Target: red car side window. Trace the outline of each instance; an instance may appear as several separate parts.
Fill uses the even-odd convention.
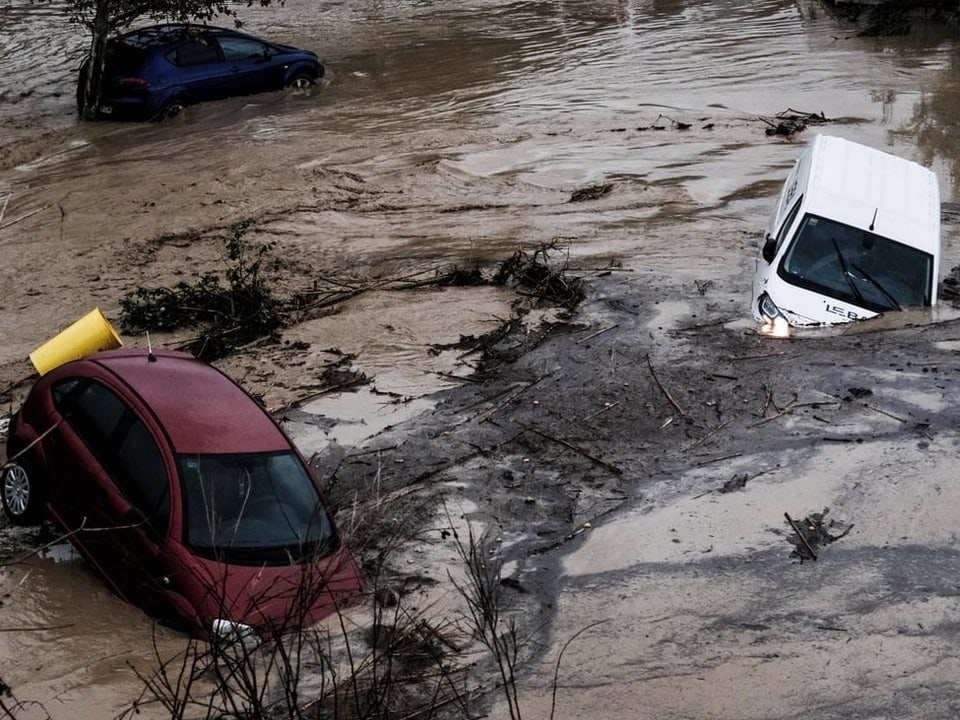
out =
[[[169,480],[161,453],[149,431],[122,399],[112,391],[94,380],[72,380],[59,383],[53,390],[56,406],[70,425],[85,442],[113,482],[131,504],[138,508],[154,530],[164,537],[169,523]]]
[[[116,482],[123,492],[143,513],[150,524],[161,536],[165,536],[169,522],[170,503],[169,488],[169,480],[160,451],[148,430],[140,420],[134,420],[127,430],[119,446]]]

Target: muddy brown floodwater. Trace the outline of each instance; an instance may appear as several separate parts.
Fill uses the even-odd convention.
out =
[[[524,717],[689,718],[956,717],[960,497],[953,470],[958,443],[956,310],[900,316],[778,343],[756,335],[746,308],[759,235],[780,183],[813,127],[792,138],[767,136],[765,119],[789,108],[830,118],[822,129],[920,161],[938,172],[945,209],[943,273],[958,263],[960,45],[938,23],[917,23],[906,37],[866,38],[817,2],[637,0],[318,3],[290,0],[281,8],[243,10],[247,30],[318,50],[330,68],[325,86],[307,94],[273,94],[195,107],[166,124],[78,124],[73,113],[73,81],[85,40],[58,3],[0,0],[0,384],[5,418],[23,398],[29,351],[95,305],[116,321],[122,295],[133,288],[187,280],[222,266],[220,235],[235,223],[252,218],[249,240],[276,242],[274,284],[281,293],[350,291],[350,299],[285,330],[279,344],[249,348],[219,363],[279,414],[337,492],[377,475],[385,491],[406,489],[464,512],[477,526],[497,532],[510,585],[509,608],[531,633],[519,686]],[[111,596],[64,544],[21,560],[43,538],[2,526],[0,676],[28,706],[18,716],[100,720],[124,710],[140,689],[129,666],[151,667],[151,621]],[[430,351],[502,326],[518,296],[505,288],[399,288],[399,282],[459,267],[489,270],[512,253],[547,243],[588,283],[588,299],[569,317],[533,315],[499,347],[507,359],[481,382],[463,382],[477,360],[456,350]],[[802,565],[793,557],[784,512],[799,518],[825,509],[851,532]],[[432,592],[452,596],[443,566],[452,553],[439,532],[423,532],[398,561],[442,581]],[[322,370],[345,357],[371,381],[354,393],[323,393]],[[587,202],[568,202],[576,190],[608,183],[611,191]],[[161,629],[156,641],[163,654],[177,652],[183,637]]]

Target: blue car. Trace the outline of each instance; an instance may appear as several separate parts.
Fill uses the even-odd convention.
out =
[[[174,116],[189,104],[288,88],[304,88],[315,84],[324,76],[324,67],[315,53],[268,41],[231,30],[209,26],[185,24],[166,24],[140,28],[121,35],[108,41],[102,95],[96,111],[99,118],[111,119],[148,120]],[[88,57],[80,69],[77,93],[78,110],[82,110],[90,61]]]

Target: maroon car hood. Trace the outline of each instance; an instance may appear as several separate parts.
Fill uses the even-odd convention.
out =
[[[183,553],[180,572],[170,578],[169,592],[172,602],[201,636],[209,635],[214,620],[220,619],[249,625],[265,636],[277,635],[309,625],[360,602],[362,598],[362,584],[358,567],[349,552],[342,548],[331,556],[299,565],[248,565],[226,564],[189,555],[184,548],[176,548]]]

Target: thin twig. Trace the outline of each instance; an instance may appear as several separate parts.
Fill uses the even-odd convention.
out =
[[[907,420],[887,411],[872,405],[864,402],[862,403],[865,407],[878,413],[884,415],[893,419],[901,423],[907,423]]]
[[[729,421],[724,421],[710,431],[692,445],[687,448],[688,451],[696,448],[704,444],[714,437],[717,433],[726,427],[729,423]]]
[[[497,412],[507,405],[523,393],[529,390],[551,375],[547,374],[513,392],[495,406],[481,415],[477,420],[478,424],[485,422]]]
[[[0,633],[27,632],[35,632],[57,630],[74,627],[76,623],[65,623],[67,624],[54,625],[32,626],[0,627]]]
[[[693,464],[694,467],[701,467],[705,465],[737,458],[742,456],[742,453],[735,453],[728,455],[709,459],[694,463]]]
[[[598,416],[611,410],[619,405],[619,401],[607,404],[602,408],[588,415],[583,417],[581,421],[584,422],[591,420]]]
[[[619,475],[623,473],[622,469],[607,462],[602,459],[595,456],[583,449],[561,438],[554,437],[531,426],[525,426],[526,429],[544,438],[564,446],[585,457],[593,462],[606,468]]]
[[[551,708],[549,716],[550,720],[553,720],[555,713],[560,669],[563,655],[574,640],[587,631],[597,626],[609,621],[610,620],[599,620],[588,625],[582,628],[570,637],[563,645],[557,658],[553,679]]]
[[[736,356],[729,356],[725,359],[730,362],[735,362],[743,360],[764,359],[782,356],[786,353],[781,351],[779,352],[775,352],[759,354]]]
[[[649,355],[649,353],[646,358],[651,375],[661,391],[678,413],[682,417],[686,419],[687,415],[679,404],[660,380],[656,373]]]
[[[0,230],[7,228],[31,217],[51,207],[49,204],[48,205],[35,209],[20,216],[3,224],[0,224]]]
[[[604,328],[591,334],[584,338],[578,340],[576,344],[579,345],[588,341],[594,338],[611,330],[615,329],[619,327],[619,323]]]
[[[624,500],[616,504],[588,521],[581,523],[575,530],[548,544],[534,549],[530,551],[529,555],[541,555],[551,551],[561,546],[590,529],[591,529],[598,520],[617,511],[623,504]]]

